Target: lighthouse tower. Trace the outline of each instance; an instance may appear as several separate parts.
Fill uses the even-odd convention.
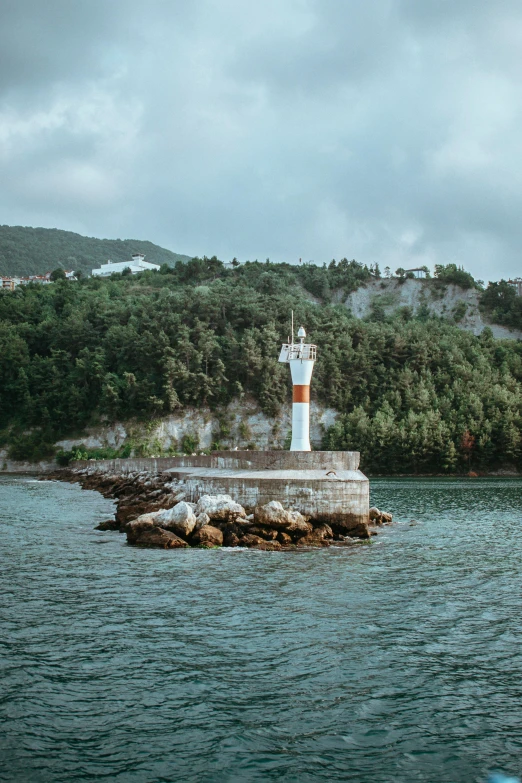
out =
[[[314,365],[316,358],[316,346],[304,343],[306,335],[305,329],[301,326],[298,331],[299,343],[294,343],[293,332],[292,328],[292,343],[283,344],[278,362],[290,363],[293,386],[292,429],[291,451],[311,451],[309,432],[310,384]]]

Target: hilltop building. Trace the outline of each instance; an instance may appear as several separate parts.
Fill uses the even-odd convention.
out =
[[[136,274],[148,270],[154,270],[158,271],[160,267],[159,265],[150,263],[145,261],[145,255],[136,253],[132,255],[132,260],[129,262],[113,262],[109,259],[106,264],[102,264],[100,268],[92,270],[92,276],[106,277],[116,273],[122,273],[125,269],[129,268],[132,274]]]
[[[20,285],[26,285],[30,283],[47,284],[52,283],[50,271],[42,275],[31,275],[19,277],[17,276],[6,276],[0,278],[0,288],[4,290],[8,290],[12,291]],[[64,270],[65,277],[69,280],[76,280],[76,276],[74,270]]]
[[[427,273],[425,268],[414,268],[405,270],[404,271],[405,274],[412,273],[416,279],[426,279],[427,277]]]
[[[20,279],[12,277],[0,277],[1,285],[1,289],[6,290],[13,291],[20,283]]]

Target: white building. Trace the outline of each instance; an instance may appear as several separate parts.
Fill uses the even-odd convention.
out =
[[[126,268],[130,268],[132,275],[147,270],[154,270],[158,271],[160,267],[159,265],[146,262],[144,254],[133,254],[131,262],[113,262],[109,260],[98,269],[92,269],[92,276],[109,276],[115,273],[122,273]]]

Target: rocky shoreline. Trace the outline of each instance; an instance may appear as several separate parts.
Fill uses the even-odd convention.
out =
[[[348,530],[334,518],[330,523],[313,519],[291,509],[285,509],[277,500],[247,510],[228,495],[215,495],[203,494],[196,503],[186,501],[182,482],[173,480],[171,473],[128,473],[124,475],[93,473],[85,469],[61,469],[45,477],[79,484],[85,489],[98,490],[104,497],[116,500],[117,506],[114,518],[101,523],[96,529],[118,531],[125,534],[130,545],[149,548],[228,547],[244,547],[272,551],[283,549],[350,545],[357,541],[370,540],[377,532],[376,527],[392,523],[392,516],[375,508],[370,509],[368,521]]]

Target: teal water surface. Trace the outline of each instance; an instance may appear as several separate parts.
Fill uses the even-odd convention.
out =
[[[372,482],[373,502],[394,514],[398,524],[381,532],[370,544],[305,552],[270,553],[239,550],[146,551],[129,548],[121,534],[95,531],[93,526],[112,513],[113,503],[69,484],[0,477],[0,567],[1,623],[0,780],[51,783],[104,780],[122,783],[284,781],[307,783],[314,781],[467,783],[483,781],[488,771],[499,768],[517,775],[522,771],[522,657],[520,628],[522,612],[522,481],[513,479],[443,480],[380,480]]]

